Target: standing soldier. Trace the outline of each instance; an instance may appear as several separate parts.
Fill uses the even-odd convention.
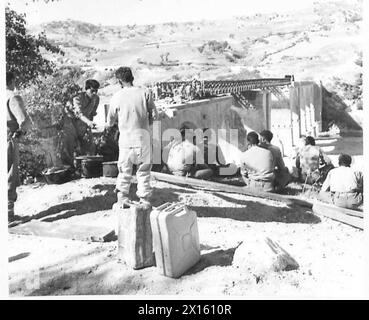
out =
[[[146,89],[134,86],[133,83],[134,78],[131,69],[127,67],[120,67],[115,74],[122,88],[112,97],[107,119],[107,128],[112,126],[118,121],[119,134],[119,151],[118,166],[119,172],[116,185],[118,205],[122,207],[129,202],[129,192],[132,176],[133,164],[137,165],[137,194],[142,204],[150,206],[152,191],[150,182],[151,160],[151,140],[149,124],[152,119],[156,117],[157,113],[151,94]]]
[[[92,155],[95,153],[95,146],[93,142],[91,130],[97,126],[93,121],[94,116],[96,116],[96,112],[99,104],[99,97],[97,93],[100,86],[99,82],[90,78],[85,84],[85,91],[79,93],[71,99],[72,100],[66,104],[66,115],[63,128],[63,142],[64,146],[62,154],[62,159],[64,163],[73,166],[73,155],[76,149],[78,149],[79,153],[83,155],[87,154]]]
[[[18,138],[26,133],[26,130],[29,129],[31,122],[26,112],[22,97],[14,93],[15,85],[15,75],[11,72],[6,72],[7,98],[7,140],[8,174],[8,219],[10,223],[14,221],[18,218],[14,213],[14,202],[16,201],[17,197],[16,189],[19,184],[19,157]]]

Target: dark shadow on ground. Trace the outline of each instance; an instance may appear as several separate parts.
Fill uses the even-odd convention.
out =
[[[195,206],[190,206],[189,208],[197,213],[197,217],[210,217],[227,218],[241,221],[260,222],[271,222],[294,223],[301,223],[312,224],[319,223],[322,221],[309,210],[309,209],[298,206],[280,207],[269,205],[254,201],[248,201],[240,200],[216,193],[213,194],[226,201],[243,206],[245,207],[213,207],[209,206],[205,207]]]
[[[116,201],[116,196],[113,191],[109,191],[104,195],[97,195],[92,197],[88,197],[78,201],[63,203],[51,207],[46,210],[39,213],[34,216],[33,215],[33,219],[41,219],[45,222],[52,222],[58,220],[70,218],[70,217],[82,215],[99,211],[107,210],[111,209],[113,205]],[[63,211],[67,211],[55,217],[44,218],[46,217],[58,214]]]
[[[76,216],[92,213],[99,211],[110,210],[117,199],[115,191],[115,185],[111,184],[105,185],[99,184],[92,187],[93,189],[107,192],[103,195],[97,195],[89,197],[76,201],[63,203],[53,206],[31,217],[33,219],[41,219],[45,222],[51,222]],[[159,189],[154,189],[153,194],[152,205],[156,207],[167,202],[179,202],[179,195],[184,193],[193,194],[197,192],[183,189],[179,190],[168,188],[161,188]],[[139,199],[136,195],[137,189],[137,184],[131,184],[130,193],[130,198],[135,201],[139,201]]]
[[[219,266],[223,267],[226,266],[230,266],[232,263],[235,251],[237,248],[238,247],[232,248],[225,250],[218,250],[208,253],[201,255],[200,261],[194,266],[185,273],[184,276],[186,275],[190,275],[195,274],[209,267],[214,266]]]

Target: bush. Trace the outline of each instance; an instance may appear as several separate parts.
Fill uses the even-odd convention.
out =
[[[39,82],[28,87],[23,93],[26,104],[26,109],[31,118],[36,126],[33,126],[32,130],[36,137],[41,137],[43,128],[44,129],[55,127],[60,130],[64,116],[64,107],[69,100],[82,89],[77,83],[82,74],[81,70],[77,68],[63,68],[56,71],[52,76],[43,77]]]
[[[45,156],[41,154],[36,155],[32,152],[31,151],[24,148],[24,145],[20,144],[20,148],[19,153],[20,154],[19,173],[21,184],[29,176],[33,178],[38,177],[40,176],[42,171],[45,169],[46,165]]]
[[[223,54],[226,49],[230,49],[230,46],[228,42],[226,41],[220,42],[216,40],[211,40],[199,47],[198,48],[199,52],[202,53],[203,53],[204,49],[207,47],[209,51],[216,53]]]
[[[20,142],[20,161],[21,175],[23,178],[27,176],[37,176],[46,166],[45,155],[37,155],[36,150],[40,150],[39,138],[44,138],[57,137],[59,140],[56,147],[55,153],[59,158],[61,155],[61,145],[60,141],[62,133],[61,128],[62,128],[65,115],[65,105],[73,96],[82,89],[77,83],[82,74],[82,70],[75,68],[64,68],[58,70],[51,76],[40,78],[38,82],[25,89],[22,94],[26,104],[26,109],[33,122],[32,127],[24,138]]]
[[[6,16],[6,65],[7,71],[11,71],[15,74],[17,83],[18,86],[23,87],[37,80],[39,76],[43,76],[52,73],[56,65],[51,61],[44,58],[41,52],[41,48],[51,53],[64,55],[64,52],[52,42],[47,39],[44,33],[34,36],[28,33],[26,25],[25,15],[16,12],[7,7],[5,12]]]

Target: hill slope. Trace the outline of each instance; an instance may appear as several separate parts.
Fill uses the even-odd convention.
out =
[[[66,57],[59,58],[59,62],[95,67],[101,69],[109,68],[124,64],[133,66],[145,81],[161,80],[173,78],[190,78],[194,76],[213,79],[220,75],[224,76],[233,74],[245,69],[252,73],[257,69],[262,76],[282,76],[295,73],[297,80],[315,80],[330,81],[335,77],[344,79],[347,83],[354,83],[356,74],[361,71],[359,66],[354,63],[361,51],[362,0],[336,2],[316,3],[310,9],[298,12],[285,14],[259,14],[219,21],[208,21],[139,26],[100,26],[71,20],[48,23],[34,28],[32,32],[45,31],[48,37],[63,47],[67,53]]]

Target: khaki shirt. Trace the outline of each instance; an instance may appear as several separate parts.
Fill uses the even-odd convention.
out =
[[[249,176],[247,177],[253,180],[264,181],[274,181],[274,161],[272,153],[268,150],[264,148],[257,146],[253,146],[243,153],[241,157],[241,174]]]
[[[113,95],[111,100],[107,120],[107,126],[113,126],[117,121],[120,134],[119,141],[119,146],[124,148],[129,147],[140,147],[144,144],[150,144],[150,136],[149,119],[150,115],[156,116],[156,108],[149,91],[144,89],[144,88],[132,86],[133,87],[125,87]]]
[[[196,146],[192,143],[187,140],[180,142],[173,142],[170,148],[168,156],[167,165],[171,172],[190,172],[191,168],[196,167],[196,159],[201,156],[201,150]]]
[[[340,167],[333,169],[328,173],[327,177],[322,186],[321,191],[342,192],[358,192],[358,191],[362,192],[363,177],[361,172],[357,172],[350,167],[340,166]]]
[[[280,148],[269,143],[264,143],[259,146],[269,150],[272,153],[274,162],[274,168],[276,168],[279,170],[283,170],[286,168],[282,155]]]

